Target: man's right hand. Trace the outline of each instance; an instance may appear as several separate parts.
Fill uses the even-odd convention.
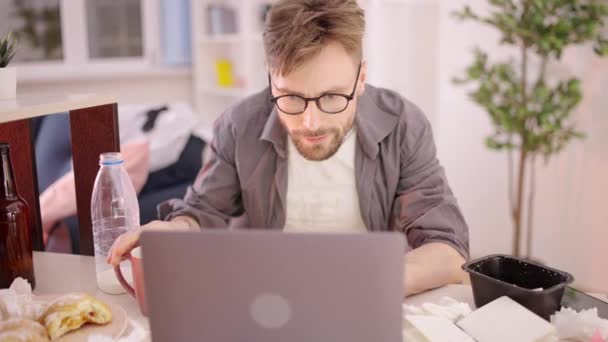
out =
[[[113,266],[117,266],[125,258],[123,257],[139,244],[139,239],[143,231],[190,231],[199,229],[198,225],[194,219],[184,216],[179,216],[170,221],[153,221],[145,225],[120,235],[114,242],[107,256],[106,261]]]

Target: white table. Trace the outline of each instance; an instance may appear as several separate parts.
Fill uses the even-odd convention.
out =
[[[147,318],[142,315],[135,299],[126,294],[120,295],[108,295],[97,289],[95,278],[95,265],[93,257],[86,256],[40,252],[34,252],[34,263],[37,285],[34,293],[38,295],[51,294],[60,294],[70,292],[87,292],[104,301],[118,304],[125,309],[129,318],[136,322],[148,332],[148,338],[145,342],[149,341],[149,323]],[[473,310],[475,307],[471,287],[467,285],[450,285],[407,298],[404,303],[418,306],[424,303],[435,302],[445,296],[452,298],[460,302],[468,303]],[[606,300],[608,296],[594,294],[599,298]],[[128,330],[124,333],[127,335],[132,331]]]
[[[142,326],[149,332],[149,323],[147,318],[141,314],[136,300],[127,294],[119,295],[107,295],[96,288],[94,257],[86,256],[40,252],[34,252],[34,264],[37,284],[34,293],[38,295],[51,294],[58,294],[70,292],[87,292],[104,301],[118,304],[124,308],[130,319]],[[419,305],[430,302],[437,302],[440,298],[447,296],[461,302],[467,303],[475,309],[471,286],[467,285],[449,285],[444,287],[407,298],[404,303],[411,305]],[[596,295],[603,299],[607,297]],[[126,334],[131,333],[127,329]]]
[[[124,308],[131,319],[148,328],[148,319],[142,315],[135,300],[127,294],[119,295],[108,295],[97,289],[95,278],[95,266],[94,257],[43,252],[34,252],[34,262],[36,278],[36,286],[34,293],[38,295],[49,294],[57,294],[69,292],[87,292],[104,301],[118,304]],[[427,302],[434,302],[444,296],[448,296],[456,300],[469,303],[473,308],[473,302],[471,288],[466,285],[450,285],[445,287],[408,298],[405,302],[412,305],[417,305]]]

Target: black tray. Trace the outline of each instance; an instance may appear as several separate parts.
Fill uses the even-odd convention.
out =
[[[548,321],[550,316],[559,310],[565,287],[574,281],[573,276],[569,273],[544,266],[534,262],[506,255],[491,255],[465,263],[462,268],[469,273],[476,307],[480,307],[502,296],[507,296]]]

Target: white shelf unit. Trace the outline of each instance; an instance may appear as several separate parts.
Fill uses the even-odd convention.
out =
[[[267,78],[262,39],[262,5],[274,3],[274,0],[192,0],[194,93],[194,103],[204,122],[210,124],[227,108],[244,97],[261,90],[267,85]],[[436,109],[438,86],[437,62],[438,56],[439,0],[358,0],[366,12],[367,27],[364,42],[364,54],[368,62],[368,82],[374,85],[393,89],[421,107],[433,122]],[[207,34],[207,7],[211,4],[220,4],[229,6],[237,12],[238,33],[217,36]],[[214,62],[219,58],[227,58],[232,61],[234,75],[241,80],[242,86],[235,88],[222,88],[217,86]]]
[[[192,17],[194,104],[202,119],[203,123],[210,124],[228,107],[243,98],[262,89],[267,81],[262,39],[263,23],[263,11],[264,5],[271,4],[273,0],[192,0]],[[231,8],[236,13],[236,32],[228,34],[208,34],[208,9],[210,5],[222,5]],[[230,61],[233,76],[236,81],[234,87],[222,87],[218,85],[216,63],[220,58]]]

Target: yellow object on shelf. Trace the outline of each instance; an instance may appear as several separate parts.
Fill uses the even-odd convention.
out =
[[[218,86],[223,87],[233,87],[235,84],[235,82],[232,70],[232,64],[230,60],[224,59],[220,59],[215,62]]]

